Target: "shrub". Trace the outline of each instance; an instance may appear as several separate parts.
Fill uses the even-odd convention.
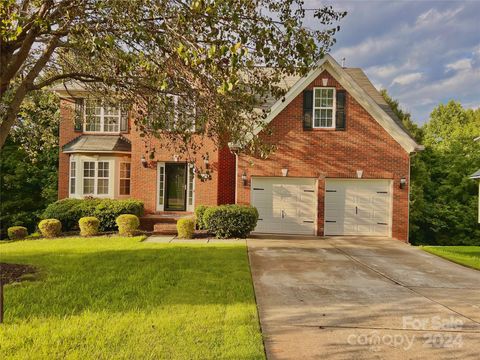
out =
[[[116,222],[119,231],[119,235],[124,236],[134,236],[140,224],[139,218],[135,215],[129,214],[124,214],[117,217]]]
[[[196,224],[199,230],[206,229],[206,227],[204,221],[204,216],[205,210],[209,207],[204,205],[200,205],[195,208],[195,212]]]
[[[38,239],[42,237],[42,234],[39,232],[35,232],[31,234],[26,237],[26,239],[30,239],[30,240],[34,239]]]
[[[11,226],[13,227],[9,227],[7,231],[9,239],[14,240],[18,240],[23,239],[28,236],[28,231],[26,227],[20,226]]]
[[[56,219],[45,219],[41,221],[40,222],[38,226],[40,231],[43,236],[47,238],[51,238],[59,236],[61,233],[62,225],[60,221]]]
[[[208,231],[214,234],[218,238],[229,238],[234,237],[245,238],[256,226],[258,218],[258,212],[256,208],[250,206],[228,205],[224,205],[220,206],[207,208],[203,216],[203,220]]]
[[[102,199],[90,198],[88,199],[63,199],[49,205],[43,214],[42,218],[56,218],[61,221],[64,230],[73,230],[78,229],[79,220],[83,217],[96,217],[100,222],[99,231],[112,231],[116,230],[116,219],[119,215],[126,214],[132,214],[139,216],[143,216],[143,202],[131,199],[124,200]]]
[[[82,236],[93,236],[98,234],[99,230],[100,221],[95,217],[84,217],[79,220],[80,234]]]
[[[180,238],[184,238],[191,239],[193,236],[195,229],[195,218],[191,217],[186,217],[188,218],[182,218],[177,221],[177,229],[178,237]]]

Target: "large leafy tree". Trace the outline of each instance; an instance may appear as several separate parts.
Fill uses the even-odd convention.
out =
[[[285,92],[280,85],[280,78],[287,74],[304,73],[333,45],[335,32],[339,29],[337,23],[346,13],[333,10],[331,6],[324,6],[313,11],[319,25],[314,29],[304,26],[305,7],[302,0],[43,0],[0,0],[0,87],[1,103],[0,146],[4,145],[6,137],[17,118],[21,104],[29,92],[44,88],[56,83],[77,80],[94,93],[106,95],[114,101],[135,105],[137,125],[145,136],[173,136],[192,146],[190,124],[177,123],[175,131],[166,133],[162,131],[172,118],[172,95],[176,98],[178,113],[194,116],[199,132],[220,142],[229,141],[243,143],[247,137],[252,147],[260,146],[253,135],[253,129],[261,126],[265,112],[253,110],[270,96],[279,97]]]

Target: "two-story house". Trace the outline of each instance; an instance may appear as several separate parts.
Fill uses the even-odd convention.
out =
[[[409,134],[361,69],[342,67],[328,54],[304,77],[286,79],[288,91],[285,97],[270,104],[270,111],[266,121],[271,132],[259,131],[258,135],[266,142],[275,145],[276,151],[265,159],[232,153],[229,148],[216,149],[213,141],[206,140],[201,146],[209,152],[208,163],[213,172],[209,181],[198,181],[187,161],[166,146],[159,147],[153,160],[145,160],[145,143],[126,114],[120,110],[104,105],[101,100],[90,100],[83,89],[56,90],[62,95],[61,108],[59,186],[59,198],[88,196],[116,198],[136,198],[144,201],[146,213],[159,214],[190,212],[199,204],[212,205],[233,203],[250,204],[258,208],[260,216],[256,232],[287,234],[384,236],[408,241],[410,154],[422,149]],[[194,161],[206,161],[200,157]]]

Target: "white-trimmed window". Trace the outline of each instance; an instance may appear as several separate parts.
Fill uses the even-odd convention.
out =
[[[70,194],[75,194],[76,190],[76,163],[75,161],[71,161],[70,164],[70,173],[69,186]]]
[[[95,192],[99,195],[105,195],[109,194],[109,175],[110,171],[109,166],[109,162],[107,161],[98,161],[97,163],[98,167],[96,183],[97,187],[97,192]]]
[[[313,128],[335,128],[335,107],[336,103],[335,98],[335,88],[327,88],[323,87],[321,88],[314,88],[313,97],[314,95],[313,108]]]
[[[101,100],[97,99],[85,99],[85,113],[84,132],[95,132],[116,133],[120,132],[120,124],[122,120],[122,113],[119,108],[107,104]]]
[[[86,161],[84,162],[83,163],[83,194],[86,195],[94,195],[95,193],[95,174],[96,162],[94,161]]]
[[[130,189],[131,167],[131,163],[127,162],[121,162],[120,165],[120,173],[119,194],[122,195],[130,195]]]

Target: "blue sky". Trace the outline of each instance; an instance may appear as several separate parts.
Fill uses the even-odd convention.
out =
[[[306,8],[314,8],[323,3],[330,3],[337,9],[347,10],[349,15],[340,23],[341,31],[336,35],[337,42],[330,53],[339,61],[345,56],[347,67],[362,67],[377,88],[386,88],[393,97],[400,101],[403,108],[412,113],[413,119],[420,124],[426,121],[432,109],[441,102],[446,102],[452,99],[460,101],[465,107],[474,108],[480,107],[480,1],[402,1],[342,0],[332,1],[306,0]],[[314,21],[309,17],[307,24]]]

